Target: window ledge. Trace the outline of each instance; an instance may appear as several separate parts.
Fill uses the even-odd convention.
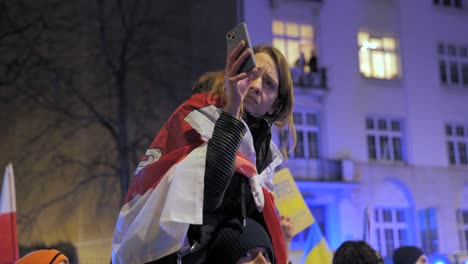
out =
[[[467,170],[468,168],[468,164],[451,164],[449,163],[448,167],[450,168],[462,170]]]
[[[457,14],[464,15],[468,14],[468,8],[466,7],[459,8],[452,6],[437,5],[433,5],[434,9],[438,11],[439,12],[448,12],[452,15],[453,14]]]
[[[370,77],[366,77],[362,75],[361,74],[362,79],[366,82],[368,82],[377,85],[390,85],[392,86],[399,85],[402,83],[402,79],[401,78],[387,79],[376,78]]]
[[[468,85],[455,85],[440,83],[442,89],[447,91],[452,92],[468,93]]]
[[[407,166],[409,165],[407,161],[403,161],[389,160],[375,160],[369,159],[368,162],[370,164],[382,165],[395,166]]]

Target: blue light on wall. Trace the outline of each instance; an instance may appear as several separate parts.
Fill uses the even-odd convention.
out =
[[[431,257],[429,263],[438,264],[451,264],[451,263],[448,257],[444,255],[442,255],[438,253],[437,253]]]

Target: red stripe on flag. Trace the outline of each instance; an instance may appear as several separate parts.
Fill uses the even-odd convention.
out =
[[[161,180],[166,174],[169,169],[180,161],[184,159],[196,146],[190,146],[190,145],[175,151],[174,151],[166,155],[163,155],[158,161],[148,165],[142,170],[141,170],[139,174],[133,178],[132,183],[125,199],[125,203],[131,200],[134,196],[138,194],[142,195],[146,193],[149,189],[154,189],[158,185]]]
[[[279,218],[276,212],[274,202],[274,195],[264,188],[262,188],[265,200],[263,211],[263,216],[269,233],[272,241],[276,262],[277,263],[287,263],[287,251],[282,230]]]
[[[251,162],[246,159],[239,151],[235,160],[235,171],[249,178],[253,177],[257,173],[256,169]]]
[[[6,213],[0,214],[0,253],[1,251],[0,258],[0,264],[12,264],[19,258],[19,254],[17,238],[16,217],[16,211],[11,213]]]
[[[265,223],[273,245],[276,263],[287,263],[287,251],[284,239],[283,233],[278,215],[277,215],[274,203],[274,195],[265,188],[262,188],[264,196],[264,205],[262,213],[265,221]],[[256,169],[253,164],[244,157],[238,152],[236,159],[236,166],[235,170],[249,178],[256,174],[257,174]]]

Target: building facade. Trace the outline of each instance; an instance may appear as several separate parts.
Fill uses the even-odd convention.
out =
[[[435,260],[441,254],[453,263],[461,263],[467,259],[468,245],[468,30],[468,2],[461,0],[406,1],[392,0],[321,1],[293,0],[259,0],[242,2],[242,19],[247,23],[253,44],[271,43],[285,54],[290,64],[295,86],[294,118],[298,137],[296,149],[292,152],[286,165],[291,171],[309,207],[322,228],[331,248],[335,249],[345,240],[359,240],[365,238],[386,257],[390,257],[395,248],[404,245],[418,245]],[[307,229],[294,238],[292,250],[298,261],[307,240]],[[282,132],[278,131],[274,137],[279,144],[288,144]],[[364,227],[366,211],[370,225],[368,232]]]

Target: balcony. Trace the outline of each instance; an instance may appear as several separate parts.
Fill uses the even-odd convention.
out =
[[[327,88],[327,73],[326,68],[319,68],[314,72],[308,71],[304,71],[299,67],[291,67],[291,73],[292,77],[294,86],[298,88],[309,89],[323,90],[324,92]]]
[[[298,5],[301,7],[307,7],[318,8],[322,6],[324,1],[322,0],[270,0],[270,5],[274,8],[278,6],[280,4],[297,5]]]
[[[350,182],[355,181],[355,176],[354,165],[351,160],[337,160],[315,159],[308,159],[290,158],[286,166],[289,168],[292,174],[296,180],[306,181],[329,182]]]

